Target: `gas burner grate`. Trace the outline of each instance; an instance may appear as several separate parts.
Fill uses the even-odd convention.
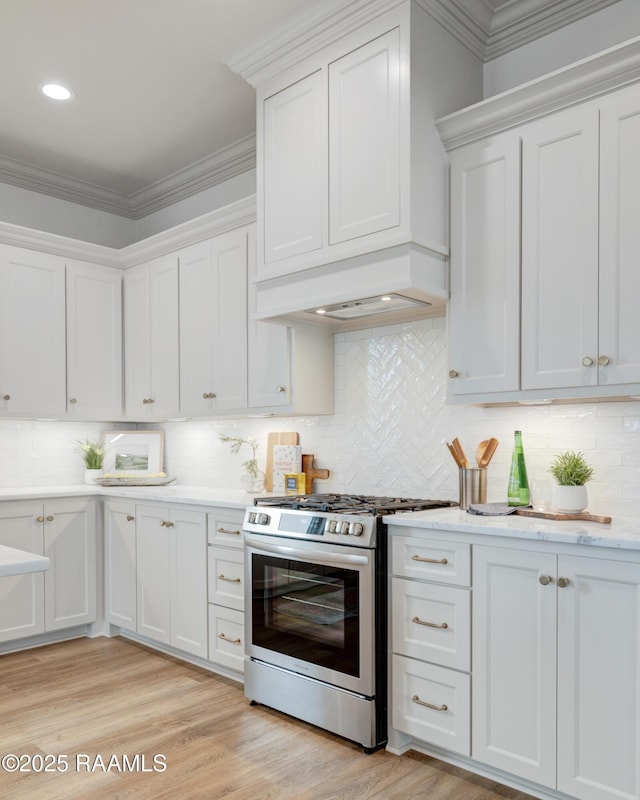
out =
[[[290,495],[274,497],[259,497],[254,500],[255,505],[321,512],[330,512],[346,514],[368,514],[379,516],[404,511],[415,511],[446,507],[457,506],[456,502],[438,500],[371,496],[367,495],[360,495],[321,493],[322,494]]]

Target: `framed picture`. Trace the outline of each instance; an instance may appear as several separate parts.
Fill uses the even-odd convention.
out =
[[[104,435],[104,450],[103,473],[117,475],[131,474],[141,477],[163,472],[164,431],[106,431]]]

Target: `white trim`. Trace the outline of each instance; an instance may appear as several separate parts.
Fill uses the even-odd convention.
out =
[[[251,134],[205,158],[190,165],[130,195],[122,194],[94,184],[66,176],[60,173],[6,157],[0,155],[0,182],[134,220],[139,219],[254,168],[256,164],[256,151],[255,134]]]
[[[591,99],[618,88],[640,81],[640,36],[500,94],[435,121],[443,143],[448,150],[505,130],[524,123],[542,115]]]
[[[240,227],[254,223],[256,219],[256,196],[253,195],[119,249],[91,243],[0,221],[0,244],[8,244],[63,257],[125,269],[153,258],[168,254],[184,247]]]

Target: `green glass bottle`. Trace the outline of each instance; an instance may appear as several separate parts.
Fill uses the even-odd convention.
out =
[[[530,495],[525,462],[522,441],[522,436],[521,431],[517,430],[514,435],[515,437],[513,453],[508,485],[508,506],[530,506]]]

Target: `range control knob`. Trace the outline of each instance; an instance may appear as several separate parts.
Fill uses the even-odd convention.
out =
[[[270,516],[264,513],[261,513],[257,515],[256,523],[262,525],[268,525],[270,520]]]
[[[327,529],[328,533],[336,533],[337,531],[337,521],[332,519],[328,519]]]
[[[252,524],[256,522],[256,516],[257,516],[255,512],[249,512],[248,517],[248,522]]]
[[[351,523],[349,527],[349,531],[350,535],[357,536],[361,536],[364,531],[364,526],[358,522],[354,522],[356,523]]]
[[[341,534],[347,534],[348,536],[349,530],[349,523],[345,521],[341,522],[339,522],[337,526],[337,532]]]

